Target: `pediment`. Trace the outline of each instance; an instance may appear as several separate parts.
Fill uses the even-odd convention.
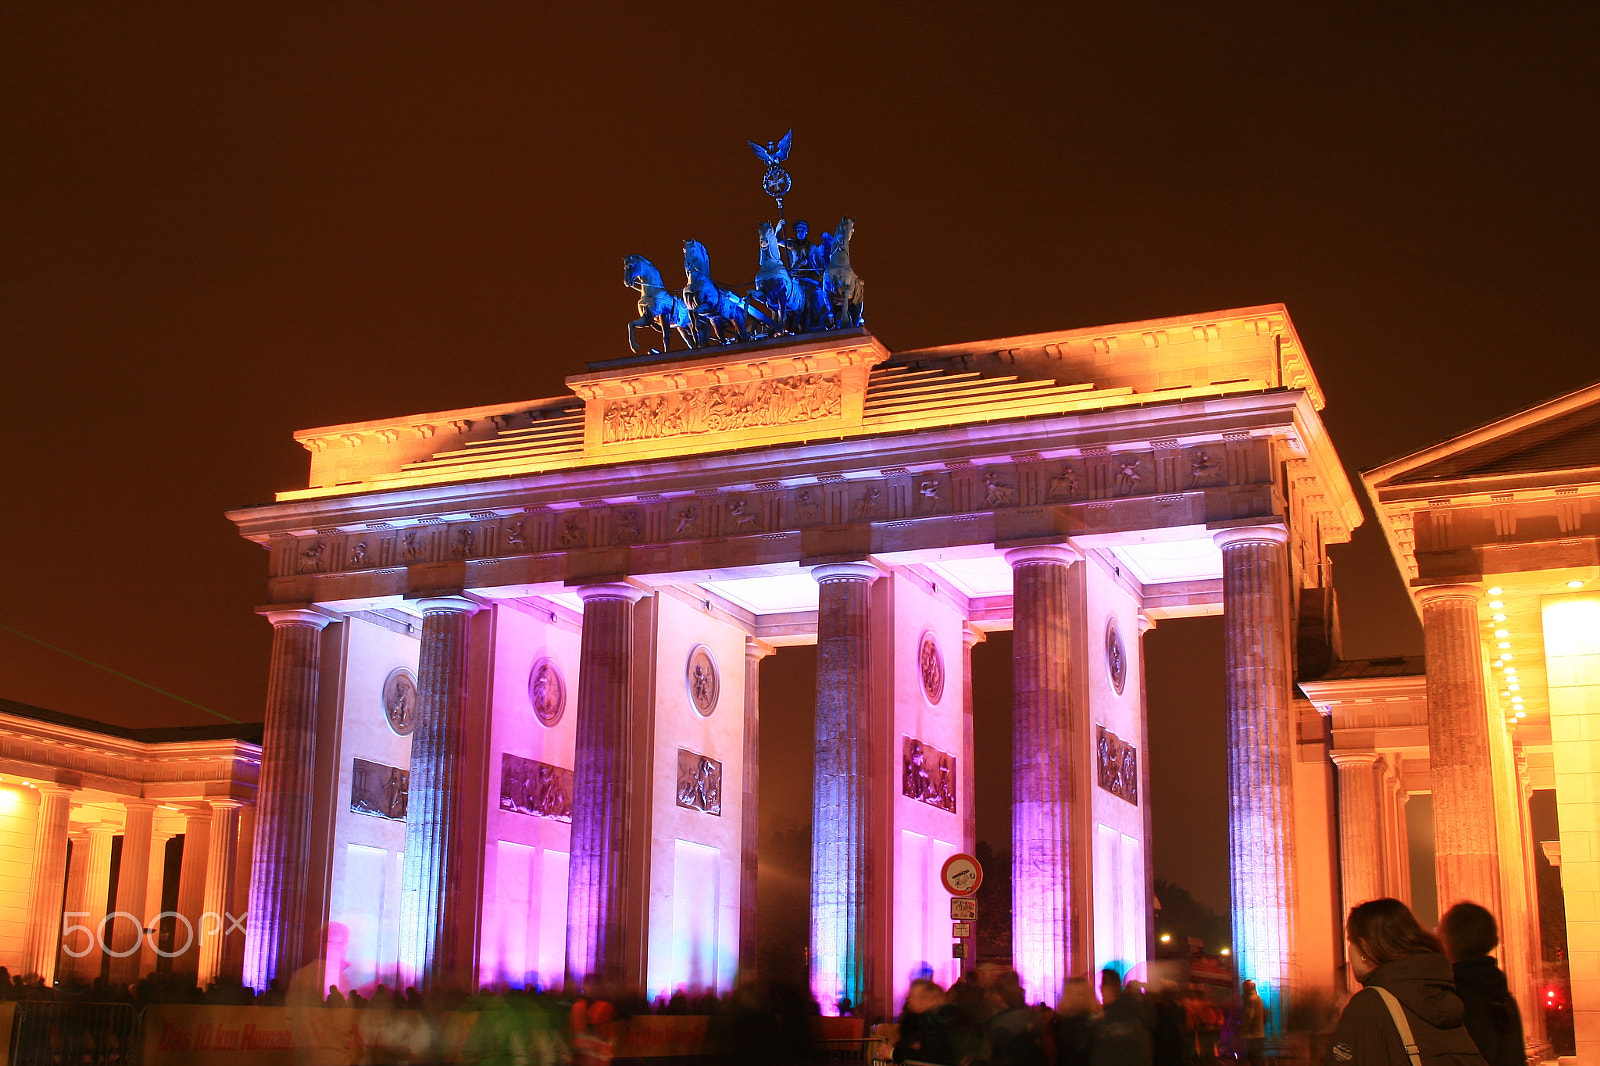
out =
[[[1500,421],[1393,462],[1372,472],[1373,484],[1393,486],[1600,468],[1600,383],[1525,410]]]

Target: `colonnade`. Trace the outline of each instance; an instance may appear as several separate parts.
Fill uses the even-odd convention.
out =
[[[37,787],[40,794],[23,971],[40,976],[46,984],[69,977],[92,981],[106,969],[112,985],[130,984],[157,968],[157,947],[152,933],[161,914],[167,844],[176,833],[156,829],[156,802],[132,797],[120,802],[125,811],[121,826],[114,822],[72,823],[71,812],[82,802],[79,788],[45,782]],[[176,914],[182,917],[171,947],[173,972],[191,974],[202,986],[221,976],[239,977],[239,935],[229,936],[226,914],[244,918],[233,892],[243,800],[221,797],[210,800],[184,800],[184,842]],[[109,900],[115,872],[116,899]]]
[[[1235,937],[1241,970],[1274,1000],[1292,979],[1294,894],[1292,837],[1289,564],[1283,527],[1252,526],[1220,532],[1227,634],[1227,685]],[[1015,963],[1031,996],[1054,1000],[1074,964],[1074,920],[1073,847],[1070,807],[1074,781],[1094,768],[1077,764],[1068,707],[1071,679],[1069,577],[1084,557],[1069,545],[1012,549],[1014,636],[1013,865]],[[872,584],[883,572],[865,561],[817,566],[817,696],[813,806],[811,962],[816,983],[856,1002],[876,1002],[871,963],[883,931],[871,929],[875,859],[869,835],[872,680]],[[639,910],[627,858],[639,847],[626,816],[635,721],[634,607],[643,590],[614,582],[575,589],[583,603],[567,924],[567,976],[619,979],[626,973]],[[402,961],[420,986],[471,979],[470,939],[473,908],[458,892],[463,846],[460,775],[471,599],[452,597],[422,601],[421,719],[413,740],[402,896]],[[274,635],[245,979],[258,988],[297,969],[305,942],[303,874],[310,837],[317,660],[325,614],[311,610],[271,611]],[[759,759],[754,670],[768,648],[753,639],[747,649],[741,954],[753,950],[756,767]],[[970,715],[970,694],[963,692],[962,713]]]

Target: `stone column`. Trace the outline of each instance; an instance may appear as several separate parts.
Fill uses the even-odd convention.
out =
[[[632,586],[616,583],[580,587],[577,591],[584,603],[579,670],[568,903],[567,978],[582,983],[591,973],[609,982],[621,981],[625,972],[625,926],[629,893],[626,885],[631,844],[628,811],[631,743],[633,734],[633,607],[646,593]]]
[[[1384,765],[1382,757],[1374,752],[1336,752],[1331,755],[1338,773],[1339,848],[1342,895],[1341,921],[1355,905],[1389,895],[1385,852],[1388,846],[1384,796]]]
[[[159,942],[159,924],[157,919],[162,911],[162,898],[165,886],[165,859],[166,845],[176,834],[168,831],[154,830],[152,834],[143,921],[143,927],[147,932],[139,957],[139,974],[144,975],[155,971],[158,965],[156,947]]]
[[[48,988],[55,980],[56,963],[63,925],[63,905],[67,871],[67,851],[71,806],[71,788],[47,783],[38,785],[40,795],[23,972],[40,976]]]
[[[975,855],[977,843],[975,808],[976,799],[974,753],[974,702],[972,676],[972,656],[974,646],[986,639],[985,634],[965,620],[962,627],[962,701],[963,721],[962,744],[962,765],[958,772],[962,827],[962,852]],[[976,958],[963,959],[963,973],[975,969]]]
[[[759,826],[758,789],[759,781],[759,666],[761,659],[773,652],[773,647],[752,637],[747,637],[745,649],[743,748],[741,852],[739,963],[741,970],[756,970],[758,854]]]
[[[1296,888],[1294,857],[1292,655],[1287,530],[1276,526],[1251,526],[1218,531],[1214,538],[1223,555],[1226,727],[1228,750],[1233,955],[1239,979],[1253,979],[1268,1008],[1270,1030],[1280,1031],[1295,958]]]
[[[1472,585],[1446,585],[1413,589],[1421,607],[1425,643],[1429,741],[1439,913],[1456,903],[1468,900],[1498,910],[1499,890],[1496,810],[1484,676],[1484,662],[1477,608],[1483,592]]]
[[[276,978],[284,985],[301,964],[313,813],[316,726],[322,631],[331,618],[310,608],[266,612],[274,628],[258,791],[259,823],[250,886],[244,968],[244,982],[261,992]]]
[[[229,928],[244,917],[237,914],[235,882],[241,801],[229,797],[211,800],[211,818],[205,868],[202,915],[196,927],[198,954],[197,983],[204,988],[218,978],[233,978],[241,975],[241,961],[230,948]],[[250,943],[252,916],[246,923],[246,946]],[[289,973],[280,980],[287,990]]]
[[[76,959],[71,969],[75,975],[91,981],[102,973],[104,955],[100,932],[108,911],[112,854],[116,827],[106,824],[87,827],[88,838],[84,851],[83,894],[79,906],[71,907],[67,925],[81,924],[90,931],[87,937],[82,933],[74,933],[70,939],[64,939],[64,950]]]
[[[868,835],[870,717],[871,713],[870,616],[871,584],[882,572],[868,562],[821,565],[811,571],[819,586],[812,860],[811,867],[811,979],[813,992],[826,1014],[833,1014],[841,998],[858,1005],[870,1002],[873,991],[869,964],[872,956],[869,924],[870,846]]]
[[[205,910],[205,879],[208,862],[212,816],[209,808],[191,808],[185,812],[185,824],[176,910],[182,917],[177,925],[171,950],[178,953],[173,960],[173,972],[198,977],[200,955],[200,923]]]
[[[116,911],[120,916],[108,923],[107,934],[112,947],[110,982],[116,988],[137,982],[141,974],[141,951],[151,856],[155,803],[145,800],[127,800],[124,804],[126,815],[119,866]]]
[[[420,713],[412,738],[401,896],[400,963],[408,978],[425,991],[456,979],[460,961],[457,947],[466,921],[475,908],[460,893],[462,863],[461,818],[461,776],[468,691],[468,626],[479,605],[462,596],[421,600],[419,605],[424,613],[418,681]]]
[[[1065,987],[1072,944],[1072,871],[1069,809],[1072,784],[1083,768],[1073,763],[1069,729],[1069,567],[1083,558],[1076,550],[1060,545],[1009,550],[1005,557],[1013,570],[1013,962],[1030,1001],[1055,1002]]]

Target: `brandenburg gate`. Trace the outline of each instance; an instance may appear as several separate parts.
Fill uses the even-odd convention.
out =
[[[1324,399],[1284,306],[1270,305],[896,353],[859,325],[589,364],[560,396],[306,430],[310,482],[229,517],[270,554],[265,615],[274,632],[243,978],[258,988],[326,958],[328,984],[557,984],[594,975],[654,994],[682,985],[726,991],[754,955],[761,658],[782,645],[817,645],[816,747],[783,755],[813,762],[810,980],[826,1011],[844,997],[881,1013],[897,1008],[912,972],[955,978],[940,865],[974,846],[972,646],[991,631],[1014,632],[1013,776],[1012,817],[1014,964],[1031,999],[1054,1002],[1067,978],[1113,960],[1144,961],[1151,946],[1150,817],[1142,633],[1162,620],[1219,613],[1225,619],[1234,958],[1274,1004],[1310,971],[1333,973],[1339,957],[1327,832],[1300,856],[1296,823],[1328,825],[1331,772],[1322,746],[1308,759],[1292,688],[1297,656],[1329,614],[1328,545],[1347,540],[1360,511],[1319,415]],[[1324,894],[1296,904],[1303,883]]]

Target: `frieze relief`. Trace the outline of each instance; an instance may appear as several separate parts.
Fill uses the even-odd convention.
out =
[[[1136,748],[1102,726],[1096,726],[1097,778],[1099,787],[1137,806],[1138,802],[1138,768]]]
[[[1169,500],[1189,491],[1250,484],[1252,450],[1263,443],[1246,437],[1213,444],[1123,452],[1088,446],[1072,457],[1022,456],[1011,462],[977,464],[962,460],[946,462],[942,471],[889,469],[880,477],[855,479],[829,473],[800,486],[771,480],[738,492],[705,488],[688,497],[643,493],[631,504],[592,500],[558,510],[530,505],[522,513],[469,522],[424,519],[396,529],[380,523],[354,532],[324,532],[275,539],[273,569],[279,577],[322,575],[457,560],[471,561],[604,547],[634,548],[709,538],[765,535],[846,523],[893,523],[944,516],[963,518],[1009,509],[1077,505],[1102,508],[1114,500]],[[793,378],[750,384],[771,386]]]
[[[571,823],[572,812],[573,771],[509,753],[502,753],[500,810]]]
[[[678,752],[678,773],[676,802],[679,807],[720,817],[723,776],[723,767],[720,761],[679,747]]]
[[[665,394],[607,401],[603,416],[603,442],[612,443],[734,431],[835,418],[842,416],[843,385],[839,373],[805,375],[736,384],[723,384]]]
[[[902,795],[952,813],[956,810],[956,761],[954,756],[916,738],[902,737]]]
[[[351,811],[404,822],[407,811],[409,771],[356,758],[352,760]]]

